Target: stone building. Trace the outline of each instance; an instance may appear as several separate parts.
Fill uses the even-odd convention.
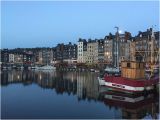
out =
[[[11,53],[9,55],[9,63],[14,63],[14,55],[15,54]]]
[[[85,60],[86,63],[91,64],[97,64],[98,62],[98,42],[95,40],[93,40],[89,39],[87,45],[87,50]]]
[[[98,41],[97,39],[98,45],[98,63],[100,64],[104,64],[105,60],[104,55],[104,39],[99,39]]]
[[[154,32],[152,28],[148,29],[146,30],[148,31],[143,32],[139,32],[139,34],[138,35],[134,37],[134,39],[132,43],[131,50],[132,48],[131,52],[133,60],[143,61],[148,62],[157,62],[158,64],[159,54],[159,40],[160,32]]]
[[[77,61],[77,46],[76,44],[72,44],[70,41],[69,43],[65,45],[66,44],[59,44],[55,47],[53,49],[53,61],[56,63],[66,63],[70,64],[78,62]]]
[[[43,49],[39,50],[38,55],[38,64],[47,65],[48,63],[48,65],[52,63],[53,59],[53,53],[51,48],[41,48]]]
[[[85,63],[86,61],[85,61],[85,56],[86,56],[86,54],[84,55],[84,51],[86,51],[86,47],[87,47],[87,41],[85,39],[81,39],[80,37],[78,42],[78,46],[77,46],[77,63]],[[86,53],[86,52],[85,52]]]
[[[1,62],[4,63],[8,63],[9,61],[9,50],[7,49],[2,49],[1,52]]]
[[[110,32],[109,36],[105,36],[104,41],[104,60],[105,64],[111,64],[113,59],[113,53],[112,55],[113,48],[113,44],[114,34],[113,36]]]
[[[104,59],[106,64],[112,64],[114,65],[117,58],[117,54],[118,53],[118,58],[119,64],[121,61],[128,60],[130,58],[129,53],[130,55],[130,50],[131,38],[131,34],[128,32],[123,33],[125,34],[117,34],[117,33],[114,35],[113,36],[110,32],[108,36],[105,36],[104,41]],[[118,52],[117,51],[116,53],[116,49],[119,49],[117,50]],[[118,44],[118,48],[117,48],[117,44]]]
[[[63,61],[67,62],[69,64],[77,63],[77,45],[75,44],[72,45],[72,43],[70,41],[69,44],[64,45],[63,57]]]

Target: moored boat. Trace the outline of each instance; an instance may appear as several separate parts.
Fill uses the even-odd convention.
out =
[[[91,72],[95,72],[95,69],[90,69]]]
[[[101,72],[99,70],[95,70],[96,74],[97,73]]]
[[[120,76],[116,77],[117,76],[111,76],[105,75],[104,79],[99,80],[99,84],[102,85],[106,85],[104,86],[112,88],[113,91],[129,92],[133,93],[136,92],[142,92],[146,91],[153,90],[155,86],[159,83],[159,77],[157,76],[152,78],[148,80],[147,81],[144,77],[144,79],[136,80],[125,78]]]
[[[158,58],[157,60],[153,58],[154,50],[153,41],[154,43],[154,35],[152,30],[151,41],[151,47],[152,49],[150,51],[151,58],[148,68],[149,66],[150,70],[149,74],[145,74],[148,72],[146,72],[145,63],[146,65],[145,59],[141,60],[136,60],[138,59],[134,58],[136,56],[133,56],[131,57],[135,59],[130,59],[126,61],[121,61],[121,63],[119,64],[119,53],[117,48],[119,48],[118,39],[118,29],[117,32],[117,40],[115,41],[114,54],[114,60],[112,64],[112,67],[108,67],[105,69],[106,73],[103,77],[99,78],[98,77],[99,85],[102,85],[112,89],[114,91],[132,93],[136,93],[150,91],[156,88],[159,83],[159,74],[156,73],[155,70],[159,70],[158,67],[154,67],[157,62]],[[118,66],[121,65],[121,69],[120,71],[120,66]]]
[[[48,65],[44,66],[38,68],[41,70],[56,70],[56,67]]]
[[[99,85],[102,85],[110,88],[114,91],[125,92],[130,93],[141,92],[153,90],[157,85],[159,82],[159,76],[158,74],[153,76],[145,77],[145,72],[143,67],[143,63],[137,62],[123,62],[123,63],[122,68],[122,72],[121,76],[116,76],[113,74],[108,74],[108,73],[103,76],[105,77],[99,78],[98,77],[99,83]],[[130,65],[127,67],[128,66],[124,67],[124,65],[123,67],[124,63]]]

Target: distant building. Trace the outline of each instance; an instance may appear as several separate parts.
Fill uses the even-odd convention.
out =
[[[72,43],[70,41],[69,44],[64,45],[63,57],[63,61],[67,62],[68,64],[77,63],[77,45],[75,44],[72,45]]]
[[[130,46],[132,38],[130,33],[128,32],[123,33],[125,34],[119,34],[119,41],[120,39],[119,48],[119,53],[120,59],[119,57],[119,62],[123,61],[131,59],[130,58],[130,53],[129,55],[130,51]]]
[[[9,63],[14,63],[14,55],[15,54],[11,53],[9,55]]]
[[[55,52],[56,57],[55,55],[56,59],[56,60],[59,64],[61,62],[62,64],[63,60],[63,57],[64,53],[63,55],[64,49],[64,44],[59,44],[55,47],[56,51],[55,49],[56,54]]]
[[[114,37],[110,32],[109,36],[105,36],[104,41],[104,60],[105,64],[111,64],[113,61],[112,62],[113,58],[113,53],[112,55],[113,47],[113,41]]]
[[[53,47],[52,49],[53,55],[53,59],[52,63],[55,64],[57,63],[56,59],[57,61],[57,56],[56,47]]]
[[[29,65],[33,64],[34,62],[34,56],[33,52],[29,51],[28,53],[27,51],[23,53],[23,63]]]
[[[51,48],[43,48],[39,51],[38,56],[39,56],[38,59],[39,57],[38,63],[41,64],[45,65],[50,64],[52,63],[53,59],[53,53]]]
[[[101,40],[97,40],[98,44],[98,63],[100,64],[104,64],[105,63],[104,52],[105,47],[104,46],[104,39],[99,39]]]
[[[55,63],[69,63],[67,64],[77,63],[77,46],[76,44],[72,44],[70,41],[69,44],[63,45],[65,44],[59,44],[54,48],[53,49],[53,60],[57,62]]]
[[[17,64],[23,64],[23,54],[19,52],[15,53],[14,54],[14,63]]]
[[[151,27],[150,29],[146,29],[148,30],[144,32],[139,32],[139,34],[138,35],[134,37],[134,39],[132,43],[132,48],[131,53],[133,58],[135,58],[134,60],[142,61],[151,62],[151,53],[152,55],[152,61],[154,62],[158,62],[159,56],[159,40],[160,32],[153,32],[153,30]],[[150,52],[153,51],[153,53]],[[152,41],[153,39],[153,43]]]
[[[8,63],[9,61],[9,50],[7,49],[2,49],[1,52],[1,62],[4,63]]]
[[[86,63],[91,64],[97,64],[98,62],[98,42],[95,40],[93,40],[89,39],[87,45],[87,51],[86,55],[87,53],[86,57],[86,61],[85,59]]]
[[[85,39],[81,39],[81,37],[78,42],[77,51],[77,62],[80,63],[85,63],[84,55],[84,51],[86,51],[86,49],[87,41]]]
[[[118,57],[119,63],[124,60],[128,60],[130,58],[129,53],[130,55],[130,50],[131,38],[131,34],[129,32],[125,32],[125,34],[118,34],[118,37],[116,33],[116,35],[112,35],[111,33],[107,36],[105,36],[104,41],[104,60],[106,64],[110,64],[114,65],[117,58],[117,52],[115,52],[115,51],[117,48],[117,43],[118,45],[119,46],[117,51],[118,51],[119,59]]]

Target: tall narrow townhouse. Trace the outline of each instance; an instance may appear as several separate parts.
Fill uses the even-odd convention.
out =
[[[112,53],[113,49],[113,40],[115,36],[110,33],[108,36],[105,36],[104,41],[104,60],[105,64],[109,64],[113,63],[113,51]]]
[[[89,39],[87,45],[87,52],[86,59],[86,63],[93,64],[97,64],[98,62],[98,42],[95,40],[93,40]]]
[[[78,42],[77,55],[77,60],[78,58],[77,62],[80,63],[85,63],[84,54],[84,46],[86,45],[87,41],[85,39],[81,39],[81,37]]]

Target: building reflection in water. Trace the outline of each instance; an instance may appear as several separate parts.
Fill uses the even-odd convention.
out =
[[[36,84],[40,86],[41,88],[46,89],[53,89],[55,90],[57,94],[62,94],[66,93],[69,95],[76,95],[78,100],[78,101],[83,100],[91,101],[91,100],[103,102],[108,108],[109,105],[110,109],[119,109],[121,110],[122,118],[128,119],[130,118],[132,119],[143,118],[147,116],[157,119],[157,114],[159,114],[159,102],[158,98],[160,98],[154,94],[150,94],[146,97],[142,96],[131,96],[121,95],[109,92],[101,93],[100,94],[99,89],[97,77],[98,76],[96,73],[88,72],[72,72],[46,71],[16,71],[12,70],[14,71],[2,71],[1,74],[1,86],[6,86],[10,84],[21,83],[24,85]]]
[[[3,71],[1,75],[2,81],[1,80],[1,85],[3,86],[14,83],[22,83],[25,85],[29,84],[33,84],[33,83],[37,84],[43,88],[51,89],[55,89],[56,93],[59,94],[68,93],[68,95],[72,94],[78,96],[78,100],[82,100],[86,99],[91,100],[97,100],[98,98],[98,81],[96,80],[97,76],[95,73],[85,72],[66,72],[48,71]]]

